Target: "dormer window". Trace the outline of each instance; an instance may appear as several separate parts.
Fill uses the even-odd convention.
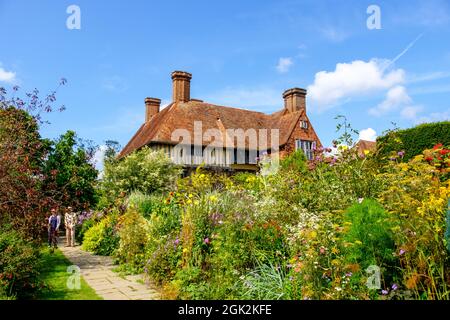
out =
[[[300,122],[300,127],[303,129],[308,129],[308,122],[304,120],[303,120],[301,121]]]

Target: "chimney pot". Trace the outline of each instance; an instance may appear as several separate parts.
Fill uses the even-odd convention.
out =
[[[173,102],[186,102],[190,101],[190,81],[192,78],[192,74],[182,71],[174,71],[171,75],[173,83]]]
[[[148,97],[145,99],[146,113],[146,122],[150,121],[151,118],[158,113],[159,113],[160,109],[161,100],[157,98],[152,98]]]
[[[307,90],[300,88],[293,88],[286,90],[283,94],[284,103],[284,107],[290,112],[294,112],[304,110],[306,111],[306,100]]]

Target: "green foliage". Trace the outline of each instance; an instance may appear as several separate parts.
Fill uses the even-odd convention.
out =
[[[123,271],[133,273],[141,273],[144,265],[145,257],[145,248],[148,241],[148,223],[136,209],[134,206],[129,206],[125,214],[119,218],[119,221],[117,226],[119,239],[120,239],[118,248],[114,254],[115,260],[122,265],[120,269]]]
[[[166,199],[151,197],[151,201],[145,201],[139,206],[145,209],[145,213],[148,218],[149,223],[148,238],[148,242],[146,248],[146,262],[145,266],[146,272],[151,278],[159,282],[173,278],[177,271],[177,268],[181,259],[181,250],[182,250],[180,237],[181,217],[181,208],[176,202],[173,194]]]
[[[95,185],[98,173],[91,161],[94,154],[95,149],[78,139],[74,131],[68,131],[52,144],[44,169],[46,176],[44,183],[46,187],[58,190],[58,192],[51,194],[53,198],[66,206],[71,206],[74,208],[80,209],[94,205],[98,199],[95,190]]]
[[[289,293],[290,281],[288,276],[281,266],[275,266],[269,263],[270,264],[259,264],[256,268],[240,279],[241,283],[240,283],[243,299],[252,300],[278,300],[290,298]]]
[[[38,279],[39,251],[36,245],[27,241],[15,230],[9,226],[1,226],[0,231],[0,294],[9,298],[30,298],[41,285]]]
[[[348,229],[345,233],[343,239],[348,245],[347,249],[345,250],[350,263],[358,263],[364,269],[371,265],[383,266],[392,264],[393,260],[393,254],[395,251],[395,245],[392,232],[393,225],[388,214],[375,200],[366,199],[360,204],[356,204],[347,209],[344,214],[344,225],[348,225]]]
[[[105,196],[113,202],[114,198],[122,193],[129,194],[133,191],[139,191],[147,194],[164,192],[173,188],[178,177],[181,173],[181,169],[177,166],[161,151],[154,151],[147,147],[145,147],[140,150],[136,151],[124,158],[119,160],[105,162],[102,186],[102,190]]]
[[[383,136],[377,138],[377,146],[381,157],[389,157],[392,155],[404,150],[405,154],[403,158],[405,161],[413,158],[414,156],[419,155],[426,149],[430,149],[435,145],[440,143],[447,144],[450,140],[450,121],[439,122],[422,124],[412,128],[401,130],[396,130],[390,131]]]
[[[292,153],[281,161],[281,167],[286,170],[291,170],[297,173],[305,173],[308,169],[306,156],[302,150],[296,150],[296,151]]]
[[[394,283],[394,277],[397,272],[395,271],[398,266],[398,261],[396,257],[396,248],[393,233],[394,224],[391,218],[381,205],[374,200],[366,199],[360,204],[356,204],[347,209],[344,214],[343,220],[345,228],[343,237],[344,245],[344,252],[346,263],[359,265],[363,273],[371,265],[381,268],[382,277],[386,283]]]
[[[116,225],[118,222],[118,217],[117,213],[113,213],[106,216],[101,220],[89,229],[88,229],[84,235],[84,238],[82,246],[83,250],[91,252],[95,254],[108,256],[113,254],[118,247],[119,243],[119,238],[116,231]]]

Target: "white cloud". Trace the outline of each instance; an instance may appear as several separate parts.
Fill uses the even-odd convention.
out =
[[[387,92],[385,100],[376,107],[369,110],[369,114],[376,116],[380,116],[395,110],[403,106],[407,106],[407,105],[411,104],[412,100],[407,93],[405,87],[401,86],[395,86]]]
[[[388,60],[373,59],[367,62],[359,60],[348,63],[338,63],[334,71],[329,72],[323,71],[316,73],[314,83],[308,87],[308,92],[310,99],[311,105],[319,111],[323,111],[332,107],[347,99],[357,96],[361,96],[373,93],[380,90],[386,90],[405,81],[405,72],[401,69],[395,69],[388,71],[385,67],[391,62]]]
[[[276,68],[279,73],[287,73],[293,64],[293,62],[292,58],[289,57],[285,58],[282,57],[281,59],[280,57],[277,65]]]
[[[377,135],[376,131],[375,130],[371,128],[367,128],[360,131],[359,136],[359,140],[374,141],[376,141]]]
[[[417,118],[417,114],[423,110],[423,107],[421,106],[407,106],[402,109],[401,114],[402,117],[411,120],[413,120]]]
[[[16,79],[16,73],[11,71],[7,71],[3,68],[0,65],[0,82],[4,82],[11,83],[15,81]]]

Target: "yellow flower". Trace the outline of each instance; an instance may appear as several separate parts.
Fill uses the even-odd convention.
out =
[[[333,254],[338,254],[339,253],[339,249],[336,248],[338,247],[333,247],[331,251]]]
[[[187,248],[183,248],[182,252],[184,253],[188,252],[188,249]]]
[[[355,244],[362,245],[363,243],[361,241],[357,240],[356,239]]]
[[[209,198],[210,201],[213,202],[217,202],[218,198],[214,195],[211,195]]]
[[[336,266],[340,264],[340,261],[337,259],[333,259],[331,262],[331,264],[336,265]]]
[[[192,202],[191,198],[190,200],[189,198],[186,203],[189,204],[193,203]]]
[[[317,233],[316,231],[312,231],[308,234],[308,238],[313,239],[315,239],[317,237]]]
[[[366,150],[368,149],[364,150],[364,154],[367,155],[370,153],[370,150]]]

